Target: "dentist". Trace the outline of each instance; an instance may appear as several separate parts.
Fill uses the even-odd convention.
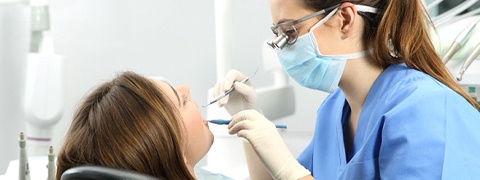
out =
[[[224,106],[233,117],[228,127],[230,133],[249,140],[244,145],[251,179],[348,179],[474,179],[480,176],[480,157],[477,152],[480,147],[480,115],[477,102],[467,95],[451,76],[436,52],[428,34],[432,24],[420,0],[270,0],[271,13],[274,26],[270,28],[277,37],[268,43],[277,51],[280,62],[286,73],[299,84],[308,88],[331,93],[318,108],[314,137],[299,157],[294,158],[282,140],[273,123],[264,117],[256,101],[256,95],[249,82],[245,84],[239,82],[247,76],[235,70],[229,71],[225,79],[216,84],[212,95],[216,97],[233,86],[236,91],[218,102],[218,106]]]

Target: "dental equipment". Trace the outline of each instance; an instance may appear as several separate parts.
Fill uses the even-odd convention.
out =
[[[477,23],[478,22],[472,22],[459,34],[450,47],[447,51],[442,59],[443,63],[446,64],[452,57],[466,42],[469,38],[468,37],[469,35],[475,27]]]
[[[445,0],[436,0],[430,3],[426,6],[426,9],[429,10],[440,4],[440,3],[444,1]]]
[[[461,20],[470,18],[471,17],[475,16],[480,13],[480,8],[473,10],[452,18],[449,20],[445,21],[441,23],[439,23],[435,26],[437,26],[438,29],[438,27],[442,27],[443,24],[449,24],[451,22],[457,22]]]
[[[25,132],[19,132],[18,137],[19,149],[14,148],[19,156],[18,155],[18,159],[10,161],[8,168],[5,174],[3,175],[0,174],[0,180],[14,179],[17,180],[34,180],[39,179],[54,180],[56,175],[56,155],[55,157],[53,146],[50,146],[48,150],[48,156],[46,152],[44,155],[38,156],[33,156],[29,155],[26,148],[29,143],[24,133]]]
[[[480,43],[478,43],[478,44],[474,49],[471,54],[467,57],[461,69],[456,78],[459,82],[460,80],[461,82],[463,75],[467,69],[472,63],[480,54]]]
[[[213,120],[207,120],[207,122],[220,125],[228,125],[231,121],[231,120],[215,119]],[[275,124],[275,127],[281,129],[287,129],[287,126],[282,124],[279,125]]]
[[[51,144],[53,133],[53,126],[60,121],[64,111],[65,93],[65,62],[63,56],[54,53],[54,43],[50,33],[50,21],[49,6],[47,0],[30,0],[31,10],[31,37],[30,52],[28,55],[26,74],[23,109],[27,123],[25,135],[29,141],[29,146],[27,150],[30,156],[39,156],[43,155],[48,151]]]
[[[225,93],[219,96],[202,107],[206,107],[216,102],[225,97],[234,91],[234,87],[232,86],[231,88],[226,91],[225,92]],[[245,83],[252,77],[256,74],[259,68],[257,66],[257,68],[253,75],[244,79],[245,80],[240,81],[240,83]]]
[[[435,27],[438,27],[439,24],[444,23],[444,22],[449,20],[458,14],[462,13],[464,11],[470,7],[478,1],[479,0],[467,0],[462,3],[447,11],[439,15],[432,18],[433,24],[434,22]]]
[[[50,146],[49,149],[48,158],[48,162],[47,167],[48,171],[47,180],[54,180],[55,178],[56,172],[56,168],[54,160],[55,160],[55,154],[53,152],[53,146]]]
[[[19,176],[19,180],[30,180],[30,172],[29,168],[28,159],[27,153],[25,148],[26,146],[26,142],[25,137],[23,132],[21,132],[19,136],[19,145],[20,149],[19,158],[19,172],[18,170]]]

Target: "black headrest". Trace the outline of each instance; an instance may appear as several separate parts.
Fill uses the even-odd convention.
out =
[[[102,179],[103,180],[162,180],[162,178],[158,178],[153,176],[130,170],[114,168],[102,166],[87,165],[83,166],[79,166],[71,168],[65,171],[61,176],[61,180],[98,180]]]

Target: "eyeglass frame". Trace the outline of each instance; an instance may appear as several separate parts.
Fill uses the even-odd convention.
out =
[[[271,27],[270,28],[277,38],[280,36],[283,36],[283,38],[286,38],[287,42],[285,43],[290,45],[295,43],[298,36],[298,32],[294,25],[305,21],[317,16],[321,15],[336,8],[340,6],[340,4],[327,8],[321,10],[306,16],[300,18],[296,20],[284,22]],[[280,35],[278,33],[278,31],[277,31],[280,26],[284,26],[286,25],[290,25],[294,28],[293,29],[297,34],[297,35],[293,41],[292,42],[288,42],[289,36],[284,33],[283,33]],[[270,40],[267,44],[268,44],[272,47],[273,47]],[[279,47],[281,49],[284,47]],[[278,45],[274,45],[276,46],[278,47]]]

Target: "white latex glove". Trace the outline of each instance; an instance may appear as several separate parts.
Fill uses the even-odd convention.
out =
[[[297,162],[284,143],[274,124],[257,111],[253,110],[244,110],[233,116],[231,123],[228,126],[230,134],[237,134],[237,136],[247,139],[252,146],[258,156],[274,179],[291,180],[296,180],[311,174],[310,172]]]
[[[231,116],[243,110],[254,109],[261,112],[259,105],[257,105],[257,95],[254,90],[251,86],[250,80],[244,83],[239,82],[243,80],[248,77],[236,70],[232,68],[227,74],[224,80],[217,82],[214,88],[213,87],[212,95],[214,98],[219,96],[225,93],[229,89],[233,86],[235,90],[230,94],[223,98],[218,101],[217,104],[220,107],[224,106],[227,111]]]

